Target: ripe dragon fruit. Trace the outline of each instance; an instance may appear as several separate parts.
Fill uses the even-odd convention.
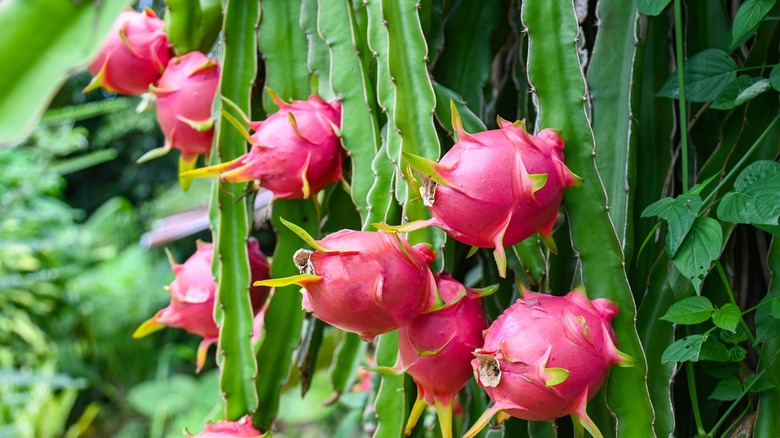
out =
[[[403,237],[392,233],[357,231],[345,229],[329,235],[317,242],[301,228],[284,220],[284,224],[310,245],[314,250],[299,249],[294,256],[294,262],[302,275],[256,282],[256,286],[284,286],[296,284],[302,287],[304,309],[323,321],[343,330],[358,334],[363,340],[370,341],[376,336],[396,329],[416,316],[431,309],[437,298],[435,280],[428,265],[436,256],[427,244],[410,245]]]
[[[191,435],[187,434],[187,438],[259,438],[265,435],[253,427],[250,416],[246,416],[235,422],[223,420],[216,423],[210,423],[206,425],[203,431],[196,435]]]
[[[212,105],[220,81],[220,67],[216,61],[199,52],[191,52],[184,55],[171,59],[156,86],[151,86],[150,90],[157,98],[157,118],[165,139],[165,146],[150,151],[138,160],[142,162],[164,155],[172,148],[180,149],[181,154],[179,174],[182,174],[195,166],[198,155],[209,155],[212,146],[214,130],[214,119],[212,115]],[[180,179],[182,186],[186,188],[188,179]]]
[[[187,177],[206,177],[219,175],[222,180],[228,182],[257,181],[259,185],[273,192],[275,198],[292,199],[307,198],[341,178],[343,152],[338,132],[341,116],[341,105],[338,101],[326,102],[314,94],[307,100],[287,103],[271,92],[274,101],[280,109],[263,121],[249,123],[254,132],[250,138],[252,146],[248,153],[234,160],[189,172]]]
[[[440,228],[457,240],[475,247],[493,247],[500,275],[505,277],[506,263],[504,247],[514,245],[539,231],[552,250],[556,250],[551,236],[565,188],[576,185],[581,179],[572,173],[563,163],[563,142],[559,134],[551,129],[545,129],[535,136],[528,133],[523,122],[510,123],[498,118],[499,129],[470,134],[463,129],[457,111],[453,108],[453,125],[460,139],[441,159],[439,163],[409,154],[403,154],[408,163],[423,175],[424,187],[420,189],[424,204],[432,211],[432,219],[414,222],[397,227],[386,227],[402,231],[409,231],[432,225]]]
[[[495,403],[480,418],[464,436],[473,437],[486,425],[494,414],[501,412],[523,419],[534,421],[550,421],[569,414],[595,437],[602,436],[586,412],[586,404],[598,392],[612,365],[633,366],[635,360],[616,349],[615,336],[610,324],[619,309],[606,299],[589,300],[582,289],[576,289],[563,297],[527,292],[501,315],[486,332],[484,346],[474,351],[475,358],[471,362],[477,382]]]
[[[161,310],[153,317],[142,324],[132,336],[139,339],[166,326],[180,328],[203,338],[197,353],[197,366],[199,371],[205,363],[206,353],[210,345],[219,338],[219,328],[214,319],[214,309],[216,286],[212,273],[213,244],[198,242],[196,252],[181,265],[172,261],[172,268],[176,278],[167,288],[171,295],[171,301],[168,307]],[[256,240],[250,239],[247,245],[252,280],[257,281],[269,278],[269,265]],[[265,287],[252,286],[249,292],[254,314],[259,313],[269,293],[269,289]]]
[[[89,69],[94,76],[84,93],[102,87],[111,92],[128,95],[137,95],[147,92],[150,85],[159,79],[171,56],[171,48],[164,30],[164,24],[151,9],[147,8],[142,12],[128,11],[122,12],[113,26],[106,41],[96,59],[90,64]]]
[[[453,404],[456,393],[465,385],[472,375],[470,363],[473,358],[472,352],[483,345],[483,332],[488,326],[480,298],[496,291],[496,287],[487,288],[482,290],[467,288],[447,274],[437,276],[438,292],[444,303],[441,309],[418,316],[399,328],[398,336],[400,367],[410,374],[418,386],[418,397],[407,424],[406,435],[410,434],[427,404],[435,404],[438,415],[443,437],[448,438],[452,436],[451,429]]]

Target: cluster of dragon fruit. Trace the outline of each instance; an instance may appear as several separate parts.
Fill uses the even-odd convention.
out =
[[[418,398],[408,419],[409,434],[428,405],[435,405],[443,437],[451,437],[453,409],[459,392],[473,376],[494,403],[463,436],[475,436],[496,416],[548,422],[569,414],[595,437],[602,436],[586,412],[587,402],[596,395],[613,365],[630,366],[633,360],[618,350],[611,322],[619,309],[606,299],[588,299],[582,286],[561,297],[521,289],[521,297],[490,325],[481,300],[498,288],[470,289],[446,272],[433,272],[429,266],[438,256],[429,244],[410,244],[402,233],[430,226],[439,227],[455,240],[479,248],[493,248],[500,276],[507,276],[504,247],[514,245],[537,233],[553,249],[552,235],[564,191],[580,181],[563,163],[564,144],[560,133],[549,128],[530,135],[523,123],[499,120],[499,129],[467,134],[453,113],[458,142],[437,162],[411,155],[404,157],[422,180],[421,195],[433,218],[398,226],[375,224],[376,231],[341,230],[317,241],[294,224],[284,223],[312,248],[299,250],[292,260],[277,260],[273,263],[295,263],[301,275],[278,279],[269,279],[269,265],[256,240],[247,241],[253,285],[248,291],[255,316],[255,336],[259,335],[272,287],[294,284],[301,286],[302,308],[333,327],[356,334],[368,342],[382,334],[398,329],[399,346],[397,366],[373,371],[388,373],[408,373],[418,385]],[[145,155],[149,159],[175,148],[181,152],[180,179],[215,176],[227,183],[250,181],[272,192],[275,198],[300,199],[312,197],[342,177],[343,151],[339,134],[342,107],[338,101],[327,102],[316,96],[288,103],[274,96],[279,110],[262,122],[248,122],[250,151],[235,160],[197,169],[198,156],[211,154],[214,129],[213,109],[220,78],[219,62],[197,51],[175,56],[161,21],[150,9],[140,13],[127,10],[120,16],[103,48],[90,68],[95,78],[87,89],[102,87],[111,92],[134,95],[150,92],[156,99],[157,116],[166,145]],[[141,337],[167,326],[183,329],[203,338],[197,356],[198,371],[206,362],[208,347],[218,339],[220,329],[214,319],[216,283],[212,274],[213,244],[200,242],[195,253],[181,264],[171,260],[175,280],[167,287],[172,302],[139,327],[134,336]],[[224,421],[206,426],[200,437],[260,436],[247,417],[237,422]]]

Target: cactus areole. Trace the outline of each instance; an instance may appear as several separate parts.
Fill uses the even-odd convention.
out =
[[[280,109],[263,121],[248,123],[254,132],[249,139],[252,145],[248,153],[234,160],[217,165],[192,171],[188,175],[195,177],[219,176],[225,182],[244,182],[253,181],[274,193],[274,198],[293,199],[308,198],[341,178],[343,151],[338,133],[341,120],[341,105],[339,101],[327,102],[314,94],[304,101],[285,102],[271,92],[274,101]]]
[[[505,276],[506,261],[503,247],[513,245],[538,232],[554,250],[554,245],[551,236],[557,217],[564,190],[578,183],[579,179],[563,163],[563,142],[558,132],[551,129],[542,130],[536,137],[528,133],[523,122],[512,123],[499,118],[499,129],[470,134],[463,130],[457,111],[453,109],[453,122],[459,140],[437,163],[418,156],[404,154],[405,159],[423,175],[424,186],[420,189],[425,205],[431,209],[432,219],[395,228],[404,231],[431,225],[439,227],[458,241],[477,247],[495,248],[495,256],[501,276]]]
[[[448,274],[436,275],[438,292],[444,304],[442,308],[419,316],[399,328],[398,338],[400,366],[414,379],[418,387],[418,399],[410,416],[406,431],[410,434],[426,404],[435,404],[443,436],[447,438],[451,436],[452,410],[455,396],[472,376],[471,360],[473,351],[483,345],[483,332],[488,326],[481,299],[486,293],[494,292],[496,288],[481,290],[467,288]]]
[[[340,329],[358,334],[363,340],[370,341],[376,336],[396,329],[422,313],[431,309],[437,298],[435,280],[428,265],[436,256],[427,244],[410,245],[403,237],[393,233],[342,230],[316,241],[297,226],[284,221],[286,225],[301,236],[315,250],[299,249],[294,256],[294,262],[302,275],[256,283],[268,286],[301,285],[303,294],[302,307],[316,317]]]
[[[634,360],[616,349],[615,336],[610,324],[617,311],[616,305],[604,299],[589,300],[581,289],[576,289],[563,297],[527,292],[502,314],[486,332],[484,346],[474,351],[475,358],[471,362],[478,384],[483,387],[494,403],[468,432],[466,436],[473,437],[485,426],[493,415],[500,411],[519,418],[534,421],[550,421],[569,414],[595,437],[602,436],[586,412],[586,404],[598,391],[613,365],[633,366]]]
[[[128,11],[122,12],[114,24],[99,54],[89,67],[93,79],[84,91],[86,92],[102,87],[108,91],[128,95],[137,95],[147,92],[150,85],[156,82],[161,76],[171,56],[171,48],[164,28],[164,24],[151,9],[147,8],[142,12]]]

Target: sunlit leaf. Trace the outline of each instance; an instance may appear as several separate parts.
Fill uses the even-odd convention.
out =
[[[706,275],[712,262],[719,257],[722,244],[722,229],[717,220],[706,217],[699,217],[696,221],[672,260],[680,273],[690,280],[698,294],[700,290],[702,280]]]
[[[0,70],[0,147],[16,144],[23,139],[60,85],[72,72],[86,65],[96,53],[117,16],[130,2],[126,0],[120,1],[24,0],[7,0],[0,3],[0,27],[2,34],[0,41],[0,57],[3,61],[3,66]]]
[[[714,309],[713,305],[708,298],[700,296],[695,296],[684,299],[672,305],[666,313],[660,319],[679,324],[697,324],[705,321],[709,319]]]
[[[727,52],[717,49],[708,49],[689,58],[684,64],[686,95],[687,100],[693,102],[704,102],[714,100],[736,77],[737,65]],[[676,72],[673,72],[659,91],[656,96],[675,98],[679,97],[679,90]]]
[[[737,223],[746,223],[762,225],[777,225],[780,218],[780,163],[768,160],[761,160],[750,165],[741,172],[734,184],[734,191],[726,194],[721,201],[717,211],[720,220]]]
[[[736,107],[752,99],[771,88],[769,79],[752,77],[744,75],[738,77],[732,82],[720,93],[712,104],[711,108],[726,110]]]
[[[737,326],[738,326],[741,316],[740,308],[734,304],[729,303],[715,310],[712,315],[713,323],[720,328],[731,332],[735,332]]]

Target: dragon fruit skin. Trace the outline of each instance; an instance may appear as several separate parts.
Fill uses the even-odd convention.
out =
[[[279,110],[263,121],[249,123],[254,132],[251,136],[252,147],[248,153],[234,160],[217,165],[192,171],[188,175],[194,177],[214,176],[218,174],[223,181],[235,183],[253,181],[274,193],[274,198],[293,199],[304,199],[318,192],[342,177],[343,148],[337,132],[341,117],[341,105],[339,101],[327,102],[314,94],[305,101],[294,101],[287,103],[271,92],[275,103],[279,106]]]
[[[481,300],[482,291],[467,288],[447,274],[437,276],[438,292],[444,303],[443,308],[418,316],[399,328],[398,335],[400,365],[417,382],[418,392],[418,400],[407,425],[407,436],[411,432],[426,404],[436,404],[443,437],[451,437],[452,409],[455,396],[471,377],[473,373],[471,368],[472,352],[483,345],[483,332],[488,326]]]
[[[220,67],[216,61],[199,52],[192,52],[171,59],[156,86],[150,87],[150,91],[157,96],[157,118],[166,142],[164,149],[176,148],[180,150],[183,161],[192,165],[199,154],[209,155],[212,147],[214,119],[212,115],[212,104],[220,81]]]
[[[102,87],[111,92],[128,95],[137,95],[147,92],[150,85],[159,79],[171,56],[171,47],[164,29],[164,24],[151,9],[147,8],[142,12],[129,11],[122,12],[113,26],[97,58],[90,64],[89,69],[94,77],[84,91],[87,92]]]
[[[580,178],[570,172],[563,162],[563,142],[559,134],[551,129],[542,130],[537,136],[530,135],[522,122],[511,123],[499,118],[500,128],[469,135],[457,124],[459,140],[437,163],[413,156],[406,155],[412,166],[428,177],[424,179],[425,186],[421,191],[425,203],[431,211],[433,218],[419,223],[415,228],[431,225],[439,227],[456,240],[475,247],[494,248],[501,277],[505,276],[506,261],[503,247],[514,245],[538,232],[549,245],[554,248],[551,236],[564,190],[579,183]]]
[[[219,328],[214,319],[214,309],[216,286],[212,273],[213,244],[198,242],[196,252],[181,264],[171,263],[175,278],[167,288],[171,295],[171,300],[169,305],[139,327],[133,337],[141,337],[165,326],[183,329],[203,338],[198,350],[197,360],[198,370],[202,369],[208,347],[219,338]],[[247,245],[251,274],[254,282],[269,278],[269,265],[256,240],[250,239]],[[254,314],[259,313],[269,294],[268,287],[252,286],[249,291]]]
[[[319,241],[307,240],[315,250],[299,249],[293,258],[302,275],[256,283],[261,285],[278,286],[297,284],[302,287],[302,307],[323,321],[340,329],[358,334],[363,340],[370,341],[376,336],[396,329],[432,307],[436,300],[435,278],[427,265],[436,258],[427,244],[410,245],[403,237],[392,233],[359,231],[346,229],[331,234]]]
[[[616,349],[615,336],[610,324],[617,311],[613,303],[603,299],[589,300],[581,289],[576,289],[563,297],[527,292],[500,316],[486,332],[484,346],[474,351],[475,358],[471,363],[478,383],[495,403],[464,436],[470,437],[476,435],[496,412],[502,411],[518,418],[534,421],[550,421],[568,414],[579,422],[595,437],[602,436],[586,412],[586,404],[598,391],[612,366],[633,366],[633,359]]]
[[[250,416],[246,416],[235,422],[223,420],[216,423],[207,423],[203,431],[196,435],[191,435],[187,434],[187,438],[260,438],[264,434],[253,427]]]

